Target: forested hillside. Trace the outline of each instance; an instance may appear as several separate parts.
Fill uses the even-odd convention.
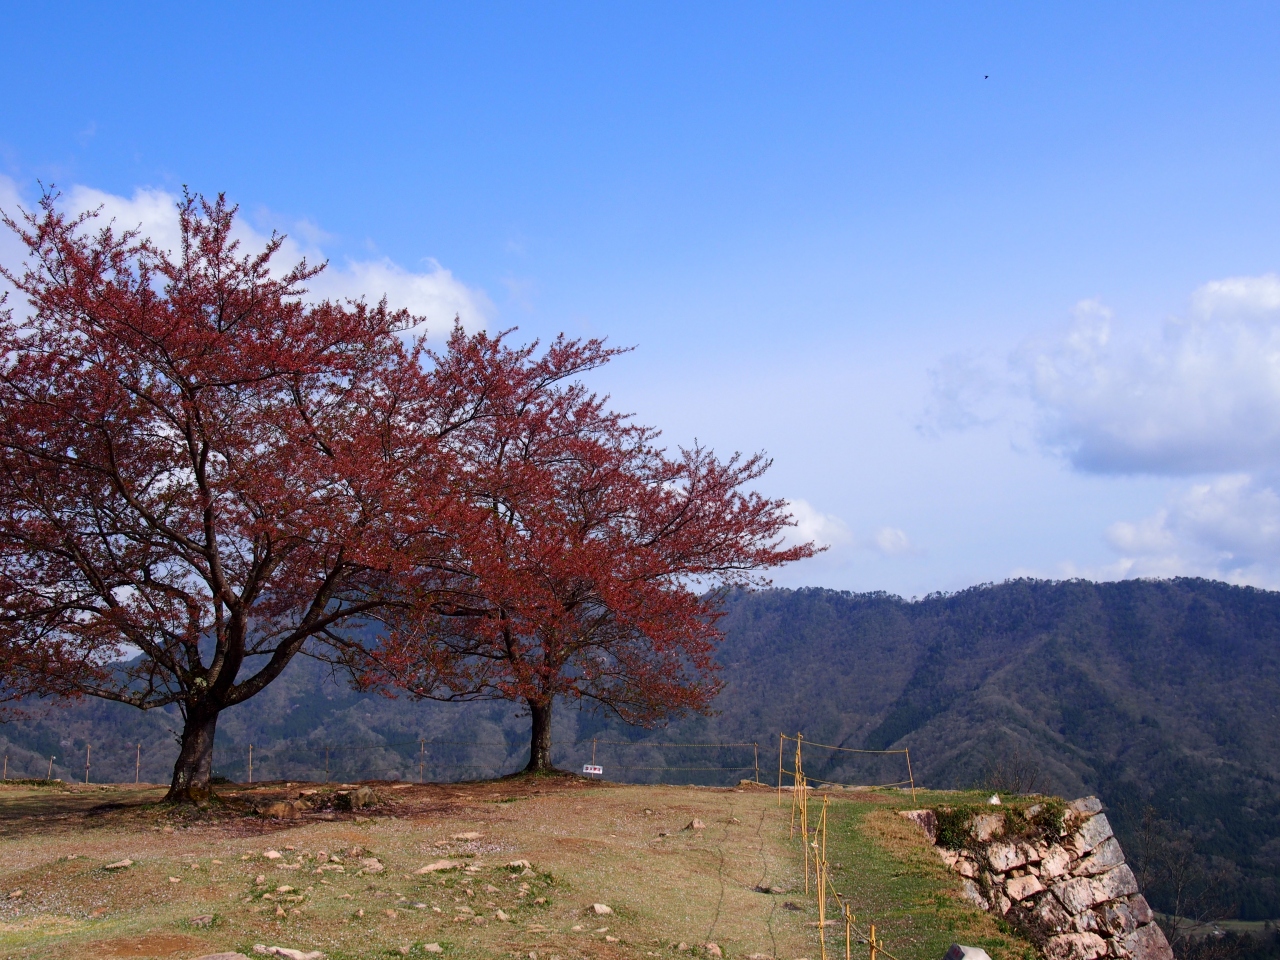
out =
[[[677,742],[735,741],[759,743],[762,779],[776,776],[779,731],[846,748],[909,749],[917,782],[933,787],[1036,788],[1069,796],[1097,793],[1104,799],[1133,860],[1156,840],[1164,857],[1186,847],[1194,885],[1208,888],[1213,909],[1256,919],[1280,916],[1280,594],[1196,579],[1111,583],[1017,581],[909,602],[892,596],[818,590],[742,592],[727,597],[721,660],[725,685],[714,717],[686,720],[658,732],[635,731],[560,704],[555,726],[556,761],[570,767],[590,759],[592,737]],[[216,772],[239,780],[246,776],[247,745],[254,743],[257,778],[323,778],[327,746],[332,778],[417,777],[421,755],[427,779],[457,779],[511,772],[527,758],[527,720],[505,705],[419,704],[353,692],[314,662],[305,662],[255,700],[228,711],[219,727]],[[165,780],[174,755],[173,717],[87,701],[67,709],[40,707],[29,720],[0,726],[13,774],[43,775],[53,754],[55,775],[82,778],[85,742],[93,743],[93,778],[133,779],[137,743],[142,743],[143,779]],[[626,748],[598,746],[607,777],[722,783],[753,774],[753,748]],[[902,757],[835,753],[815,748],[804,755],[807,774],[836,781],[889,782],[905,777]]]

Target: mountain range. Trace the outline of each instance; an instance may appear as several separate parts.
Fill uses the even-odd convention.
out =
[[[679,719],[659,731],[641,731],[561,703],[553,726],[557,764],[575,767],[594,760],[614,779],[717,783],[757,776],[770,783],[777,777],[779,733],[804,734],[804,773],[841,784],[906,782],[906,754],[850,751],[910,751],[911,773],[919,786],[1101,796],[1124,846],[1139,863],[1156,823],[1168,849],[1181,849],[1222,911],[1250,920],[1280,916],[1280,593],[1196,579],[1112,582],[1018,580],[910,601],[883,593],[847,593],[820,589],[737,591],[724,597],[720,659],[724,684],[712,716]],[[214,771],[236,781],[248,776],[248,744],[254,744],[255,779],[468,779],[513,772],[527,759],[528,719],[513,705],[421,703],[358,692],[317,661],[302,659],[262,695],[227,712],[220,721]],[[54,776],[82,779],[87,745],[92,780],[166,779],[175,754],[176,714],[84,700],[71,705],[29,704],[27,718],[0,726],[10,776],[45,776],[52,755]],[[784,767],[793,763],[794,742],[786,741]]]

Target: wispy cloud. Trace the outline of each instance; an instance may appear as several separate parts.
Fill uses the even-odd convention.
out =
[[[836,515],[822,512],[804,499],[787,500],[789,510],[795,523],[787,535],[788,542],[799,544],[812,542],[821,547],[843,546],[852,542],[853,538],[846,523]]]

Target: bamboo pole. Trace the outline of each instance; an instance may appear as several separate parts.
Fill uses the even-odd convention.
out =
[[[783,767],[783,759],[784,739],[785,735],[780,732],[778,754],[777,802],[780,808]]]
[[[815,830],[815,855],[817,879],[817,889],[819,913],[819,924],[821,960],[827,960],[825,937],[826,880],[825,859],[823,852],[825,848],[825,824],[826,798],[824,798],[823,812],[820,817],[819,825]],[[823,838],[820,842],[818,839],[820,833]]]
[[[52,780],[52,769],[53,763],[56,758],[55,756],[50,756],[49,767],[46,779],[48,780]]]
[[[875,925],[871,923],[869,931],[869,960],[876,960],[877,947]]]
[[[848,904],[844,904],[845,930],[845,960],[852,960],[851,953],[851,938],[852,918]]]
[[[908,769],[910,783],[912,792],[913,804],[916,802],[916,788],[914,782],[909,753],[909,748],[904,748]]]

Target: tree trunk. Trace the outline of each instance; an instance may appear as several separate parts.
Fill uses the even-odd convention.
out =
[[[180,753],[174,769],[172,783],[165,800],[169,802],[196,803],[207,801],[210,795],[210,781],[214,741],[218,714],[217,710],[193,710],[189,708],[182,736]]]
[[[551,732],[552,700],[548,699],[544,702],[526,701],[531,712],[531,743],[530,758],[525,772],[546,773],[554,771],[551,761]]]

